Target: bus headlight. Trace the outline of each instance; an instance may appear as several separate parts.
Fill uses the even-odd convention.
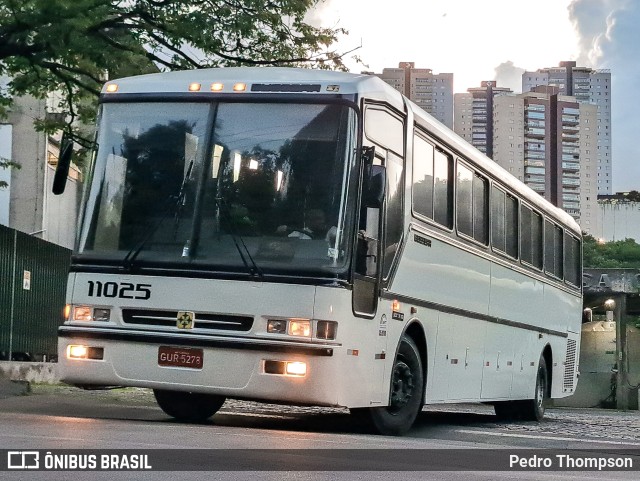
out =
[[[93,311],[91,307],[85,306],[74,306],[73,311],[73,315],[72,319],[75,321],[93,321]]]
[[[267,320],[267,332],[273,334],[285,334],[287,330],[287,324],[286,320]]]
[[[110,309],[104,308],[96,308],[89,306],[73,306],[72,313],[73,311],[72,321],[81,321],[86,322],[93,321],[106,322],[110,321]]]
[[[336,340],[338,322],[334,321],[302,319],[293,318],[291,319],[267,319],[266,331],[270,334],[287,334],[291,336],[302,337],[313,337],[324,340]]]
[[[311,336],[311,320],[294,319],[290,319],[288,327],[288,334],[294,336],[307,337]]]

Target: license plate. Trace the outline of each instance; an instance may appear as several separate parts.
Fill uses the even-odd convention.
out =
[[[202,369],[203,365],[203,349],[186,348],[165,346],[160,346],[158,352],[158,363],[160,366],[183,367],[197,369]]]

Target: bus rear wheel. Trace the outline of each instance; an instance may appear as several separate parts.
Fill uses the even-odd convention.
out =
[[[156,401],[161,409],[170,416],[180,421],[187,422],[203,422],[215,414],[222,406],[227,398],[221,396],[201,393],[176,391],[153,389]]]
[[[422,396],[424,384],[424,375],[419,350],[411,337],[403,336],[400,341],[391,376],[391,389],[389,406],[368,409],[368,415],[372,427],[379,433],[385,435],[401,435],[407,432],[411,427],[422,407]]]
[[[547,403],[549,390],[547,365],[544,356],[541,356],[539,361],[537,373],[535,390],[533,399],[521,401],[521,409],[522,419],[532,421],[540,421],[544,418],[546,403]]]

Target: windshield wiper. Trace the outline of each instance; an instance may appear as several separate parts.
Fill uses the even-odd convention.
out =
[[[241,236],[234,231],[234,223],[228,207],[224,200],[221,196],[215,195],[215,200],[216,204],[229,224],[229,233],[240,256],[244,264],[250,275],[262,278],[264,277],[263,271],[259,268]]]
[[[175,212],[175,216],[176,222],[178,222],[182,204],[185,196],[187,183],[191,175],[194,163],[194,160],[191,160],[181,184],[178,194],[175,198],[175,202],[171,203],[174,198],[174,196],[169,196],[167,200],[168,207],[160,219],[154,227],[148,231],[146,235],[129,251],[122,261],[125,268],[127,268],[130,272],[133,267],[133,263],[149,240],[153,237],[160,227],[169,216],[170,213]]]

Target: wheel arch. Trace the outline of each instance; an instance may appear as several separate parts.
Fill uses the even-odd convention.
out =
[[[407,336],[412,338],[418,348],[422,365],[422,373],[424,382],[424,386],[422,394],[422,404],[424,404],[426,396],[427,377],[428,369],[427,342],[425,330],[421,322],[417,319],[413,319],[408,323],[403,332],[403,336]]]
[[[553,381],[553,355],[551,345],[547,343],[542,352],[542,356],[544,359],[546,364],[547,376],[548,381],[547,384],[547,395],[549,399],[551,397]]]

